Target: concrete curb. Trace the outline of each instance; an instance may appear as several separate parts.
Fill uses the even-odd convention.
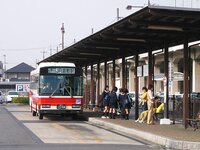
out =
[[[94,118],[88,118],[88,121],[94,124],[108,127],[112,129],[117,130],[121,132],[124,132],[130,134],[132,133],[135,136],[137,136],[143,139],[154,143],[160,145],[164,146],[168,148],[179,149],[188,150],[192,149],[193,150],[199,150],[200,148],[200,142],[195,142],[183,141],[177,140],[170,138],[168,138],[161,136],[150,133],[148,133],[138,130],[130,128],[125,127],[111,123],[98,119]]]

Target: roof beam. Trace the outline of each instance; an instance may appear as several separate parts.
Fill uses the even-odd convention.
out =
[[[103,46],[114,47],[118,48],[125,47],[129,48],[130,47],[145,47],[147,44],[139,42],[122,41],[118,40],[95,40],[91,43],[92,42],[84,42],[84,44],[93,46],[98,47]]]
[[[100,49],[94,48],[92,49],[88,48],[76,47],[78,48],[74,48],[72,51],[78,52],[81,53],[92,53],[106,55],[112,53],[114,52],[112,51],[120,51],[118,50],[114,50],[104,49]]]
[[[176,22],[166,22],[152,21],[136,21],[137,24],[149,26],[149,25],[162,26],[176,27],[183,28],[189,28],[196,29],[200,29],[200,24],[198,23],[182,23],[178,22],[180,23]]]
[[[157,9],[153,8],[151,9],[150,9],[149,13],[156,16],[166,16],[175,17],[190,18],[199,17],[199,13],[194,12],[185,10],[177,10],[175,9],[171,11],[169,11],[166,9]],[[183,13],[186,11],[187,11],[187,13]]]
[[[124,34],[113,34],[111,35],[107,34],[106,36],[106,33],[104,37],[108,38],[106,39],[112,39],[123,38],[127,39],[125,38],[129,39],[133,39],[146,40],[148,43],[148,41],[152,41],[157,42],[161,40],[161,38],[157,37],[153,37],[153,39],[150,35],[148,36],[142,36],[134,34],[130,35]]]

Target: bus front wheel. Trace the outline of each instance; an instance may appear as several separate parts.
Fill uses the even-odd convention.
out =
[[[32,112],[32,116],[36,116],[36,113],[33,109]]]
[[[39,114],[39,119],[42,120],[44,115],[43,114]]]

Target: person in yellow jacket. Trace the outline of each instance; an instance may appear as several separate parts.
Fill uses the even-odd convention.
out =
[[[140,97],[142,105],[142,111],[144,111],[148,110],[147,102],[148,100],[147,93],[148,95],[147,91],[148,93],[148,89],[145,87],[142,88],[143,93],[141,97]]]
[[[164,103],[161,103],[159,107],[157,108],[156,109],[155,113],[161,113],[164,109]]]
[[[145,110],[147,111],[143,111],[139,116],[139,118],[134,122],[145,123],[147,121],[147,117],[149,112],[149,110]],[[156,113],[161,113],[164,109],[164,103],[163,103],[157,108],[153,108],[153,112]]]

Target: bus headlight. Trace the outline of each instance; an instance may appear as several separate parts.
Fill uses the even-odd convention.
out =
[[[52,106],[48,104],[44,104],[43,103],[42,108],[50,108]]]
[[[66,105],[60,104],[61,105],[57,105],[57,109],[66,109]]]

